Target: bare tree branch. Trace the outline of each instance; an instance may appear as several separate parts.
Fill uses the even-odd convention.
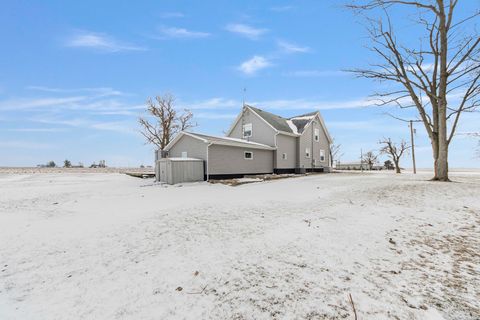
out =
[[[140,117],[138,121],[142,129],[140,132],[146,139],[148,143],[155,144],[161,151],[167,146],[173,136],[179,132],[195,126],[196,124],[192,122],[193,116],[192,112],[186,109],[179,116],[174,106],[175,99],[173,95],[167,93],[162,96],[156,96],[155,101],[151,99],[147,99],[147,113],[150,118]]]
[[[412,146],[410,146],[403,140],[398,144],[392,142],[391,138],[384,138],[378,142],[382,145],[382,146],[379,153],[388,155],[393,161],[395,165],[396,171],[397,173],[401,173],[400,162],[401,157],[405,154],[404,153]]]
[[[431,141],[435,172],[435,179],[448,181],[448,148],[454,136],[463,113],[477,110],[480,106],[480,38],[474,26],[476,16],[480,16],[480,9],[464,17],[459,17],[456,13],[460,0],[352,0],[348,7],[366,18],[371,44],[370,49],[382,63],[376,62],[371,67],[351,70],[358,76],[392,84],[390,91],[376,94],[379,106],[395,106],[401,109],[415,108]],[[412,45],[410,40],[408,46],[403,45],[394,31],[394,22],[389,13],[395,7],[411,8],[418,13],[417,24],[422,32],[418,46]],[[394,116],[395,119],[404,120],[403,118]],[[425,39],[427,48],[423,43]]]

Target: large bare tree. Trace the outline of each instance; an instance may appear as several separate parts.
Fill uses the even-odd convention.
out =
[[[169,142],[170,142],[172,137],[179,132],[195,126],[196,125],[193,121],[193,113],[185,108],[180,115],[175,108],[175,99],[173,95],[167,93],[162,96],[156,96],[154,101],[150,97],[147,101],[147,108],[148,118],[144,117],[140,117],[138,120],[142,128],[141,133],[146,139],[147,143],[151,143],[157,146],[162,151]]]
[[[361,158],[362,163],[366,163],[368,166],[369,170],[372,170],[372,167],[377,163],[378,159],[378,155],[376,154],[372,151],[369,151],[362,155],[362,160]]]
[[[475,20],[479,15],[479,11],[472,12],[467,16],[458,16],[456,10],[459,0],[358,0],[347,6],[365,16],[372,44],[370,48],[377,56],[381,62],[373,64],[369,68],[352,70],[359,76],[387,82],[391,84],[387,91],[375,93],[380,105],[396,105],[401,108],[414,108],[419,120],[423,123],[432,145],[435,173],[433,180],[449,181],[448,170],[448,154],[449,146],[454,136],[462,114],[466,112],[474,111],[480,104],[480,39],[474,28]],[[402,43],[393,27],[394,22],[390,15],[390,11],[404,8],[415,10],[416,32],[421,36],[417,45],[413,45],[411,39]],[[414,17],[411,15],[403,19]]]
[[[382,146],[379,153],[388,155],[393,161],[395,165],[396,173],[401,173],[400,162],[401,158],[410,147],[407,143],[403,140],[398,144],[392,141],[391,138],[385,138],[379,141],[379,142]]]

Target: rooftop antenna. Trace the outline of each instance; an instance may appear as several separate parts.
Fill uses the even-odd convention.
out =
[[[246,87],[244,87],[243,90],[243,101],[242,105],[244,108],[245,104],[246,91]]]

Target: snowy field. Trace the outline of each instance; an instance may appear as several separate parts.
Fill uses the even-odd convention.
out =
[[[480,319],[480,172],[461,171],[453,174],[454,183],[428,183],[429,173],[396,175],[391,173],[347,173],[316,175],[231,187],[218,184],[197,183],[166,187],[154,184],[152,180],[142,180],[115,173],[93,174],[83,173],[0,174],[0,319],[328,319],[355,319],[349,297],[351,293],[359,319]]]

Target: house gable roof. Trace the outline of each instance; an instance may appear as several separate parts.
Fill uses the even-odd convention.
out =
[[[294,133],[292,129],[287,122],[288,119],[286,119],[280,116],[274,114],[251,106],[246,106],[249,108],[262,118],[276,130],[290,133]]]
[[[313,112],[296,116],[289,118],[289,119],[296,126],[298,134],[302,134],[306,126],[315,118],[318,113],[318,111],[314,112]]]
[[[319,111],[312,112],[295,116],[290,118],[285,118],[263,110],[258,108],[253,107],[248,105],[244,105],[244,108],[248,108],[273,129],[278,133],[283,134],[297,136],[301,136],[306,128],[317,116],[321,124],[329,142],[332,143],[332,139],[327,129],[323,119]],[[243,115],[243,108],[242,111],[237,117],[233,123],[229,131],[228,132],[228,136],[232,132],[234,128]]]

